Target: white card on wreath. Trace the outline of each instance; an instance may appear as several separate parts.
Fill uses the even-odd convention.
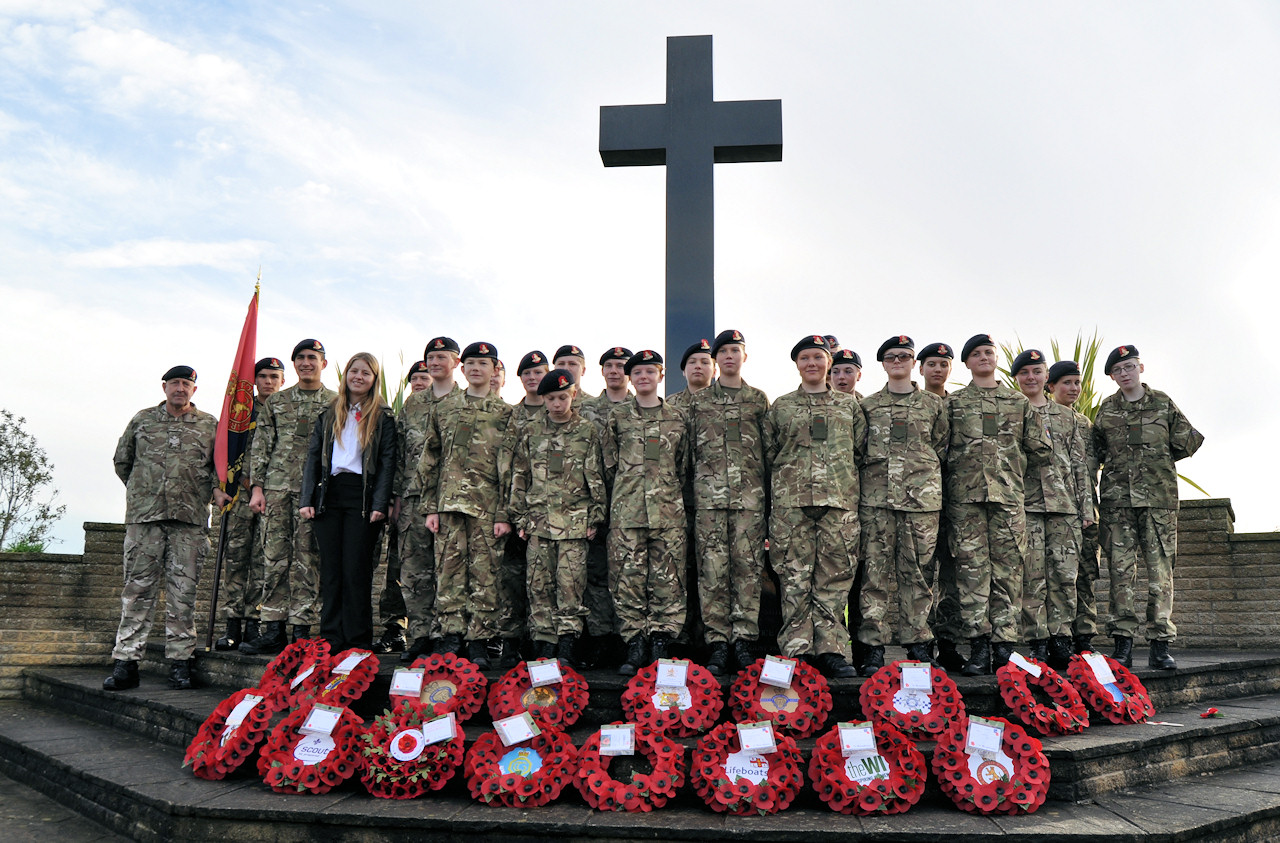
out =
[[[862,755],[873,755],[878,753],[874,732],[870,721],[856,723],[852,722],[838,724],[838,731],[842,756],[847,757]]]
[[[635,754],[634,731],[634,724],[614,724],[602,726],[600,732],[600,756],[631,756]]]
[[[225,723],[225,730],[233,730],[239,727],[243,722],[245,718],[254,707],[263,700],[263,696],[246,695],[229,713]]]
[[[1089,652],[1082,655],[1089,665],[1095,677],[1099,683],[1103,685],[1114,684],[1116,681],[1114,674],[1103,655],[1095,652]]]
[[[932,691],[931,676],[931,664],[919,662],[901,662],[900,666],[901,676],[902,689],[920,691],[928,695]]]
[[[373,654],[367,651],[361,652],[358,651],[350,654],[331,670],[332,674],[349,674],[366,658]]]
[[[689,664],[689,660],[681,660],[661,659],[658,663],[655,687],[664,688],[682,688],[687,687],[687,679]]]
[[[420,696],[425,672],[423,668],[414,669],[398,668],[393,673],[389,694],[416,697]]]
[[[298,729],[300,733],[308,735],[331,735],[333,730],[337,725],[344,709],[339,707],[320,704],[316,704]]]
[[[553,658],[526,662],[527,669],[530,677],[531,687],[540,687],[562,683],[563,679],[558,659]]]
[[[967,754],[982,753],[1000,753],[1005,725],[1002,723],[971,715],[967,736],[965,750]]]
[[[770,754],[776,751],[777,747],[772,723],[768,720],[756,723],[737,723],[738,736],[741,750],[747,752],[754,752],[760,754]]]
[[[783,688],[790,688],[796,664],[795,660],[766,655],[760,678],[761,683]]]
[[[317,664],[313,661],[307,668],[296,675],[290,684],[290,690],[294,689],[312,674],[317,669]]]
[[[523,713],[495,721],[493,725],[504,745],[508,746],[528,740],[540,733],[540,729],[527,711]]]
[[[1042,675],[1043,671],[1040,666],[1029,661],[1020,654],[1015,652],[1010,655],[1009,661],[1021,669],[1033,676],[1038,678]]]
[[[456,721],[454,712],[449,712],[444,715],[424,722],[421,728],[427,746],[451,740],[457,735]]]

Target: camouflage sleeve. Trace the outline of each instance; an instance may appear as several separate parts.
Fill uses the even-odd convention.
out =
[[[938,402],[938,408],[935,417],[932,432],[933,447],[941,465],[945,466],[950,437],[950,417],[943,402]]]
[[[1029,401],[1024,401],[1024,424],[1022,442],[1022,446],[1027,459],[1028,467],[1042,466],[1050,463],[1052,455],[1052,447],[1043,424],[1040,420],[1036,411]]]
[[[326,424],[333,424],[332,420],[325,420],[324,412],[311,428],[302,475],[301,487],[299,491],[299,507],[317,507],[324,502],[318,499],[317,491],[320,487],[322,476],[322,451],[324,446],[325,430]]]
[[[778,439],[778,432],[776,422],[776,400],[774,405],[769,408],[764,414],[761,421],[761,434],[763,442],[763,453],[768,477],[772,475],[772,466],[776,460],[779,448]]]
[[[391,494],[393,499],[401,497],[406,483],[409,469],[405,464],[404,456],[407,451],[405,435],[407,425],[405,423],[406,419],[402,415],[402,419],[396,426],[396,452],[398,456],[394,470]]]
[[[1099,463],[1097,447],[1094,437],[1094,426],[1087,416],[1078,413],[1077,419],[1082,429],[1082,436],[1086,450],[1087,468],[1087,488],[1091,498],[1091,507],[1087,512],[1093,513],[1092,520],[1096,520],[1098,501],[1097,487],[1099,471]]]
[[[528,529],[532,526],[527,521],[526,497],[531,479],[531,472],[529,452],[530,433],[527,427],[518,438],[512,454],[510,490],[506,505],[507,515],[515,529]]]
[[[432,412],[425,425],[423,434],[424,440],[421,454],[416,469],[421,501],[419,508],[421,515],[436,514],[439,506],[438,496],[441,441],[438,428],[437,414]]]
[[[1105,460],[1105,456],[1107,452],[1107,444],[1105,440],[1105,436],[1100,426],[1096,424],[1096,418],[1091,429],[1091,439],[1093,463],[1093,468],[1095,472],[1100,469]]]
[[[1088,433],[1084,419],[1072,411],[1074,424],[1072,438],[1069,444],[1070,456],[1074,475],[1079,513],[1084,520],[1093,520],[1093,500],[1090,467]]]
[[[584,471],[591,502],[588,511],[588,527],[596,527],[604,524],[607,519],[608,496],[605,480],[605,475],[599,437],[593,436],[587,454]]]
[[[855,397],[855,411],[853,415],[853,439],[855,454],[855,464],[861,466],[865,452],[868,426],[866,415],[857,399]]]
[[[608,489],[612,490],[618,463],[617,430],[615,414],[611,411],[600,433],[600,440],[602,461],[605,484]]]
[[[511,408],[504,404],[506,422],[497,456],[497,509],[495,513],[495,523],[509,522],[509,517],[505,506],[509,496],[511,480],[511,465],[517,437],[523,427],[513,421]]]
[[[1172,457],[1175,462],[1193,455],[1203,443],[1204,439],[1203,435],[1193,427],[1189,421],[1173,401],[1169,399],[1169,441]]]
[[[264,405],[256,423],[250,454],[250,462],[249,481],[251,486],[264,487],[270,456],[276,440],[275,412],[272,402],[268,400]]]
[[[138,419],[136,414],[130,421],[118,442],[113,458],[116,474],[126,486],[134,464],[136,452],[136,435]]]

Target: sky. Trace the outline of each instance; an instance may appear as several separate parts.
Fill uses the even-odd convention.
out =
[[[788,350],[803,334],[833,333],[865,357],[864,393],[885,383],[873,352],[891,334],[960,345],[975,332],[1041,349],[1097,330],[1105,347],[1137,345],[1151,386],[1169,393],[1207,439],[1200,453],[1178,467],[1215,497],[1231,497],[1239,531],[1280,530],[1278,391],[1265,385],[1280,286],[1280,5],[1264,2],[1015,3],[704,2],[143,2],[0,0],[0,405],[23,417],[54,463],[59,499],[68,506],[53,550],[79,552],[82,521],[122,521],[125,493],[111,466],[113,447],[133,412],[161,400],[160,374],[180,362],[200,372],[197,406],[216,415],[258,269],[262,271],[258,355],[286,357],[298,339],[320,337],[329,351],[328,385],[354,351],[372,351],[398,376],[435,335],[492,342],[511,365],[526,351],[578,343],[589,355],[588,391],[604,387],[594,360],[609,345],[662,348],[665,179],[660,167],[603,168],[598,152],[599,106],[663,102],[667,35],[713,35],[716,99],[782,99],[783,161],[716,165],[716,325],[747,335],[746,379],[776,397],[799,383]],[[512,377],[503,396],[515,402],[521,389]]]

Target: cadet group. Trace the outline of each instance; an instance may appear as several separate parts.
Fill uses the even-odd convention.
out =
[[[657,351],[611,347],[598,358],[606,389],[588,397],[579,388],[588,360],[577,345],[526,353],[515,369],[526,395],[513,406],[498,397],[506,373],[493,343],[433,338],[411,371],[397,430],[380,635],[359,643],[409,662],[430,651],[464,654],[483,668],[535,656],[631,674],[649,661],[679,654],[695,656],[718,676],[753,661],[767,649],[810,661],[832,679],[872,675],[894,633],[909,657],[973,676],[991,673],[1018,647],[1059,668],[1099,632],[1094,585],[1103,559],[1110,571],[1110,634],[1116,659],[1131,666],[1139,567],[1149,580],[1145,631],[1151,668],[1174,669],[1173,569],[1177,545],[1177,461],[1194,453],[1204,440],[1166,394],[1146,386],[1136,346],[1111,350],[1103,371],[1118,387],[1091,420],[1073,408],[1082,388],[1080,366],[1026,349],[1009,367],[1016,390],[1000,382],[996,344],[988,334],[974,335],[961,348],[891,336],[875,352],[889,383],[869,397],[856,392],[863,360],[828,334],[803,337],[792,349],[800,387],[772,401],[743,379],[748,343],[730,329],[690,346],[679,361],[689,389],[662,399],[663,359]],[[158,587],[165,585],[167,654],[173,687],[190,687],[196,578],[208,548],[208,500],[230,507],[221,609],[227,629],[217,648],[267,655],[313,633],[319,610],[318,563],[311,522],[299,516],[303,467],[315,420],[337,394],[321,385],[325,348],[309,338],[292,352],[298,384],[282,390],[285,366],[273,357],[257,362],[253,437],[242,489],[218,489],[212,460],[216,420],[191,404],[196,372],[175,366],[162,379],[166,402],[137,413],[119,442],[114,465],[127,487],[125,586],[109,690],[134,687]],[[782,618],[775,645],[760,639],[761,596],[775,573]],[[970,385],[948,393],[953,364],[970,370]]]

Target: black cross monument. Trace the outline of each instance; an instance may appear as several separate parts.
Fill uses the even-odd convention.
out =
[[[665,349],[668,395],[685,388],[684,376],[678,369],[679,355],[693,342],[714,337],[714,163],[778,161],[782,158],[781,100],[714,101],[712,85],[712,37],[706,35],[667,38],[667,95],[665,104],[601,106],[599,151],[605,166],[666,165],[666,312]]]

